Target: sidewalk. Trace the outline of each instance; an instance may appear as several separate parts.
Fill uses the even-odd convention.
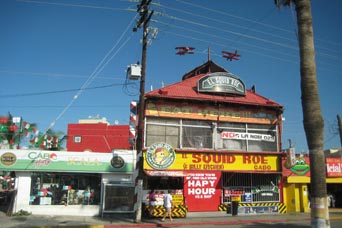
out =
[[[310,213],[279,214],[271,215],[270,214],[256,215],[241,215],[233,216],[224,212],[207,212],[191,213],[189,212],[186,218],[174,218],[172,222],[168,220],[162,222],[160,218],[150,219],[142,219],[142,223],[135,223],[132,214],[123,214],[107,215],[103,217],[65,216],[40,216],[36,215],[22,216],[17,216],[7,217],[4,213],[0,213],[0,227],[5,228],[43,228],[41,227],[50,228],[58,227],[79,228],[106,228],[129,227],[157,227],[189,225],[199,225],[203,226],[208,225],[225,225],[242,224],[266,222],[266,223],[275,222],[284,222],[310,220]],[[342,220],[342,209],[337,212],[330,212],[330,216],[331,220],[334,219]]]

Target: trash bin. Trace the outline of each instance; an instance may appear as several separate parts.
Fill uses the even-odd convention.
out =
[[[231,214],[231,210],[232,212],[231,208],[232,208],[231,204],[227,204],[226,207],[226,212],[227,214]]]
[[[231,204],[231,208],[232,216],[236,216],[238,213],[238,201],[232,201]]]

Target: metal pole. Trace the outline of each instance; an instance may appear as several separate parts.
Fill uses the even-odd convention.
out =
[[[338,125],[339,132],[340,138],[341,148],[342,146],[342,123],[340,115],[337,115]]]
[[[143,26],[143,33],[142,50],[141,69],[140,94],[138,108],[138,125],[136,146],[137,152],[137,156],[138,162],[136,163],[138,171],[138,175],[135,181],[136,183],[136,207],[135,222],[141,222],[142,206],[142,197],[143,175],[144,177],[143,168],[143,155],[144,139],[143,135],[145,112],[144,114],[145,106],[145,101],[144,97],[145,91],[146,64],[147,45],[148,45],[147,39],[148,33],[148,25],[152,15],[153,11],[149,14],[149,5],[152,0],[142,0],[138,8],[138,12],[140,13],[141,17],[136,28],[132,31],[136,31],[142,24]]]

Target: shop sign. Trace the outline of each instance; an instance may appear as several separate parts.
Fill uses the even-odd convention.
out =
[[[279,209],[278,206],[255,206],[250,205],[246,206],[239,206],[239,214],[277,214],[279,213]]]
[[[310,164],[309,157],[305,157],[300,155],[301,156],[294,157],[286,156],[286,158],[283,158],[282,164],[283,168],[282,170],[283,172],[283,176],[293,176],[297,175],[298,176],[310,176]]]
[[[198,82],[198,91],[201,92],[223,93],[227,93],[241,95],[245,96],[246,95],[245,86],[242,80],[239,79],[239,78],[232,74],[228,72],[216,72],[207,75],[201,78]]]
[[[247,191],[244,195],[244,201],[248,203],[252,202],[253,197],[252,193],[247,193]]]
[[[219,205],[221,201],[222,196],[221,175],[221,171],[211,172],[195,172],[189,171],[191,172],[186,172],[186,177],[184,177],[184,195],[188,207],[188,211],[212,211],[217,210],[217,205]]]
[[[134,151],[121,151],[115,152],[115,156],[111,153],[76,152],[51,151],[41,150],[0,150],[1,163],[0,164],[0,169],[4,170],[19,171],[58,171],[81,172],[133,172],[135,162],[133,158]],[[11,160],[13,164],[9,166]]]
[[[327,177],[342,177],[342,158],[326,158],[327,172]]]
[[[265,172],[273,172],[280,171],[278,163],[279,159],[278,155],[271,155],[249,154],[234,154],[212,153],[200,153],[198,152],[192,153],[183,152],[175,154],[173,161],[167,168],[167,170],[175,170],[192,171],[196,170],[205,171],[242,171]],[[151,165],[151,159],[149,153],[144,153],[145,158],[144,161],[144,170],[153,170],[159,168],[159,166]]]
[[[32,160],[32,166],[47,166],[53,161],[57,160],[57,155],[56,153],[52,153],[44,151],[33,151],[28,153],[28,158]]]
[[[197,199],[211,199],[216,193],[216,189],[218,184],[219,178],[217,177],[215,173],[188,173],[188,176],[186,177],[187,195]]]
[[[231,196],[232,195],[243,195],[244,193],[243,189],[229,188],[230,189],[225,189],[224,192],[224,196],[227,197]]]
[[[241,109],[236,109],[228,107],[216,107],[200,105],[188,104],[174,104],[166,102],[160,103],[155,103],[151,101],[147,103],[146,116],[168,117],[175,118],[184,118],[200,120],[213,120],[217,121],[218,117],[221,121],[242,122],[251,123],[270,124],[274,124],[277,120],[276,116],[274,112],[263,110]]]
[[[1,155],[1,164],[5,166],[10,166],[16,163],[17,157],[16,159],[16,155],[10,152],[7,152]]]
[[[227,132],[225,131],[221,133],[221,137],[222,139],[226,139],[245,140],[260,141],[275,142],[275,136],[263,134],[251,133],[233,132]]]
[[[157,169],[166,169],[168,168],[174,163],[175,159],[175,152],[172,147],[172,146],[166,143],[155,143],[149,147],[146,153],[146,160],[147,162],[152,168]]]
[[[115,168],[119,169],[123,167],[125,163],[124,159],[120,156],[116,155],[115,154],[111,160],[111,164],[113,168]]]
[[[241,202],[241,198],[239,194],[238,196],[236,195],[235,195],[231,197],[231,201],[240,202]]]

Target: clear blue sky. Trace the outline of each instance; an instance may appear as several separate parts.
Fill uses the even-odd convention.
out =
[[[14,116],[21,116],[26,121],[38,124],[39,131],[45,131],[54,122],[53,130],[67,133],[67,124],[96,115],[107,118],[111,124],[116,120],[121,124],[129,124],[129,105],[132,100],[138,100],[139,85],[137,81],[129,81],[134,84],[125,85],[127,65],[141,61],[141,48],[142,28],[136,32],[132,31],[138,17],[136,10],[137,2],[121,0],[46,0],[29,1],[2,0],[0,4],[0,75],[1,79],[0,100],[0,115],[5,115],[9,112]],[[281,104],[285,107],[284,117],[283,148],[288,148],[290,139],[297,152],[307,151],[307,145],[302,122],[303,117],[301,104],[299,58],[297,38],[296,15],[294,8],[285,8],[277,9],[273,0],[261,0],[257,1],[243,0],[236,1],[228,0],[153,0],[150,8],[155,10],[150,26],[159,30],[157,34],[148,47],[146,77],[146,91],[180,81],[183,74],[207,61],[209,46],[211,59],[219,65],[241,78],[248,88],[255,84],[257,93]],[[342,115],[341,87],[342,83],[342,19],[340,15],[342,8],[342,0],[311,0],[312,8],[316,54],[317,72],[323,117],[325,122],[325,149],[341,147],[337,127],[337,114]],[[240,61],[226,61],[221,55],[221,50],[232,51],[237,50],[242,56]],[[175,54],[175,46],[192,46],[196,48],[194,55],[179,56]]]

